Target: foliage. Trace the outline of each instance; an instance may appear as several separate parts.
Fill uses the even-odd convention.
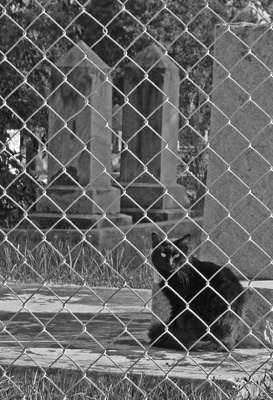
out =
[[[21,219],[25,209],[26,209],[34,202],[34,182],[29,175],[25,174],[21,163],[22,157],[20,153],[17,153],[9,147],[9,136],[0,132],[0,222],[2,227],[8,227]]]

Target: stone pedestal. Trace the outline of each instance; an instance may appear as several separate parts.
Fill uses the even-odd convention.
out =
[[[99,215],[107,213],[111,219],[111,215],[120,213],[120,189],[111,186],[111,142],[112,90],[111,79],[109,74],[110,68],[82,41],[76,45],[56,63],[56,69],[52,72],[49,119],[48,146],[48,185],[45,191],[39,189],[36,209],[38,213],[60,214],[64,213],[82,215],[84,221],[89,214],[91,221],[94,214]],[[131,217],[123,215],[123,224],[131,223]]]
[[[273,67],[273,55],[272,51],[273,33],[267,26],[245,25],[236,25],[231,27],[221,26],[217,29],[214,50],[214,63],[212,101],[211,132],[209,144],[210,148],[207,185],[209,191],[205,198],[204,221],[203,227],[207,235],[202,236],[204,241],[209,235],[209,240],[202,245],[201,259],[208,259],[220,264],[229,263],[235,266],[237,274],[241,274],[241,278],[273,279],[272,259],[273,255],[273,221],[272,217],[273,197],[273,127],[272,123],[273,107],[273,99],[272,95],[273,85],[272,73]]]
[[[152,44],[141,52],[134,61],[128,64],[125,71],[125,93],[130,101],[125,105],[123,113],[123,135],[124,149],[121,155],[121,172],[120,181],[126,192],[121,201],[122,210],[130,214],[147,212],[151,219],[155,215],[166,218],[184,214],[185,189],[176,183],[178,159],[177,155],[179,107],[179,73],[178,69],[168,56],[164,55],[158,47]]]
[[[101,187],[84,189],[76,186],[67,186],[55,185],[52,187],[48,188],[46,192],[47,196],[41,198],[37,208],[39,212],[56,212],[65,211],[74,214],[78,214],[80,212],[85,215],[87,214],[120,213],[120,195],[119,191],[112,187]],[[39,194],[42,196],[42,190],[39,190]]]

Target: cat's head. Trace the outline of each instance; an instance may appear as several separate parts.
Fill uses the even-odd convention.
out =
[[[177,239],[172,242],[171,241],[162,239],[158,234],[152,232],[152,244],[153,248],[152,257],[152,261],[157,270],[160,272],[172,273],[178,268],[186,262],[189,249],[189,244],[191,240],[191,236],[192,235],[188,234],[179,239]]]

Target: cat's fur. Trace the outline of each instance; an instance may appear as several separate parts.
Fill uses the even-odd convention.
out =
[[[198,344],[201,340],[211,342],[210,349],[217,350],[233,349],[239,340],[242,329],[244,313],[246,298],[243,288],[234,273],[226,267],[221,267],[211,262],[201,261],[192,256],[187,258],[191,236],[187,235],[173,242],[165,241],[157,234],[153,232],[152,237],[153,248],[152,259],[153,264],[163,278],[159,284],[171,305],[171,315],[166,323],[168,327],[167,331],[164,323],[160,322],[153,323],[149,331],[149,337],[152,345],[182,350],[198,348]],[[210,329],[209,334],[207,329],[208,325]],[[229,311],[229,303],[232,307]],[[190,308],[186,309],[187,303]],[[209,286],[206,285],[209,280]]]

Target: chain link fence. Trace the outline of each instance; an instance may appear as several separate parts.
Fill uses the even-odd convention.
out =
[[[272,111],[271,93],[273,60],[271,56],[273,6],[270,1],[152,0],[147,2],[126,0],[0,0],[0,244],[1,307],[0,356],[1,363],[0,399],[162,399],[271,398],[272,295],[270,285],[272,274]],[[169,240],[191,233],[193,238],[192,253],[233,269],[252,295],[247,315],[246,348],[221,353],[195,352],[191,348],[180,353],[152,347],[146,335],[151,319],[164,320],[170,311],[157,282],[162,278],[151,263],[151,234],[153,230]]]

